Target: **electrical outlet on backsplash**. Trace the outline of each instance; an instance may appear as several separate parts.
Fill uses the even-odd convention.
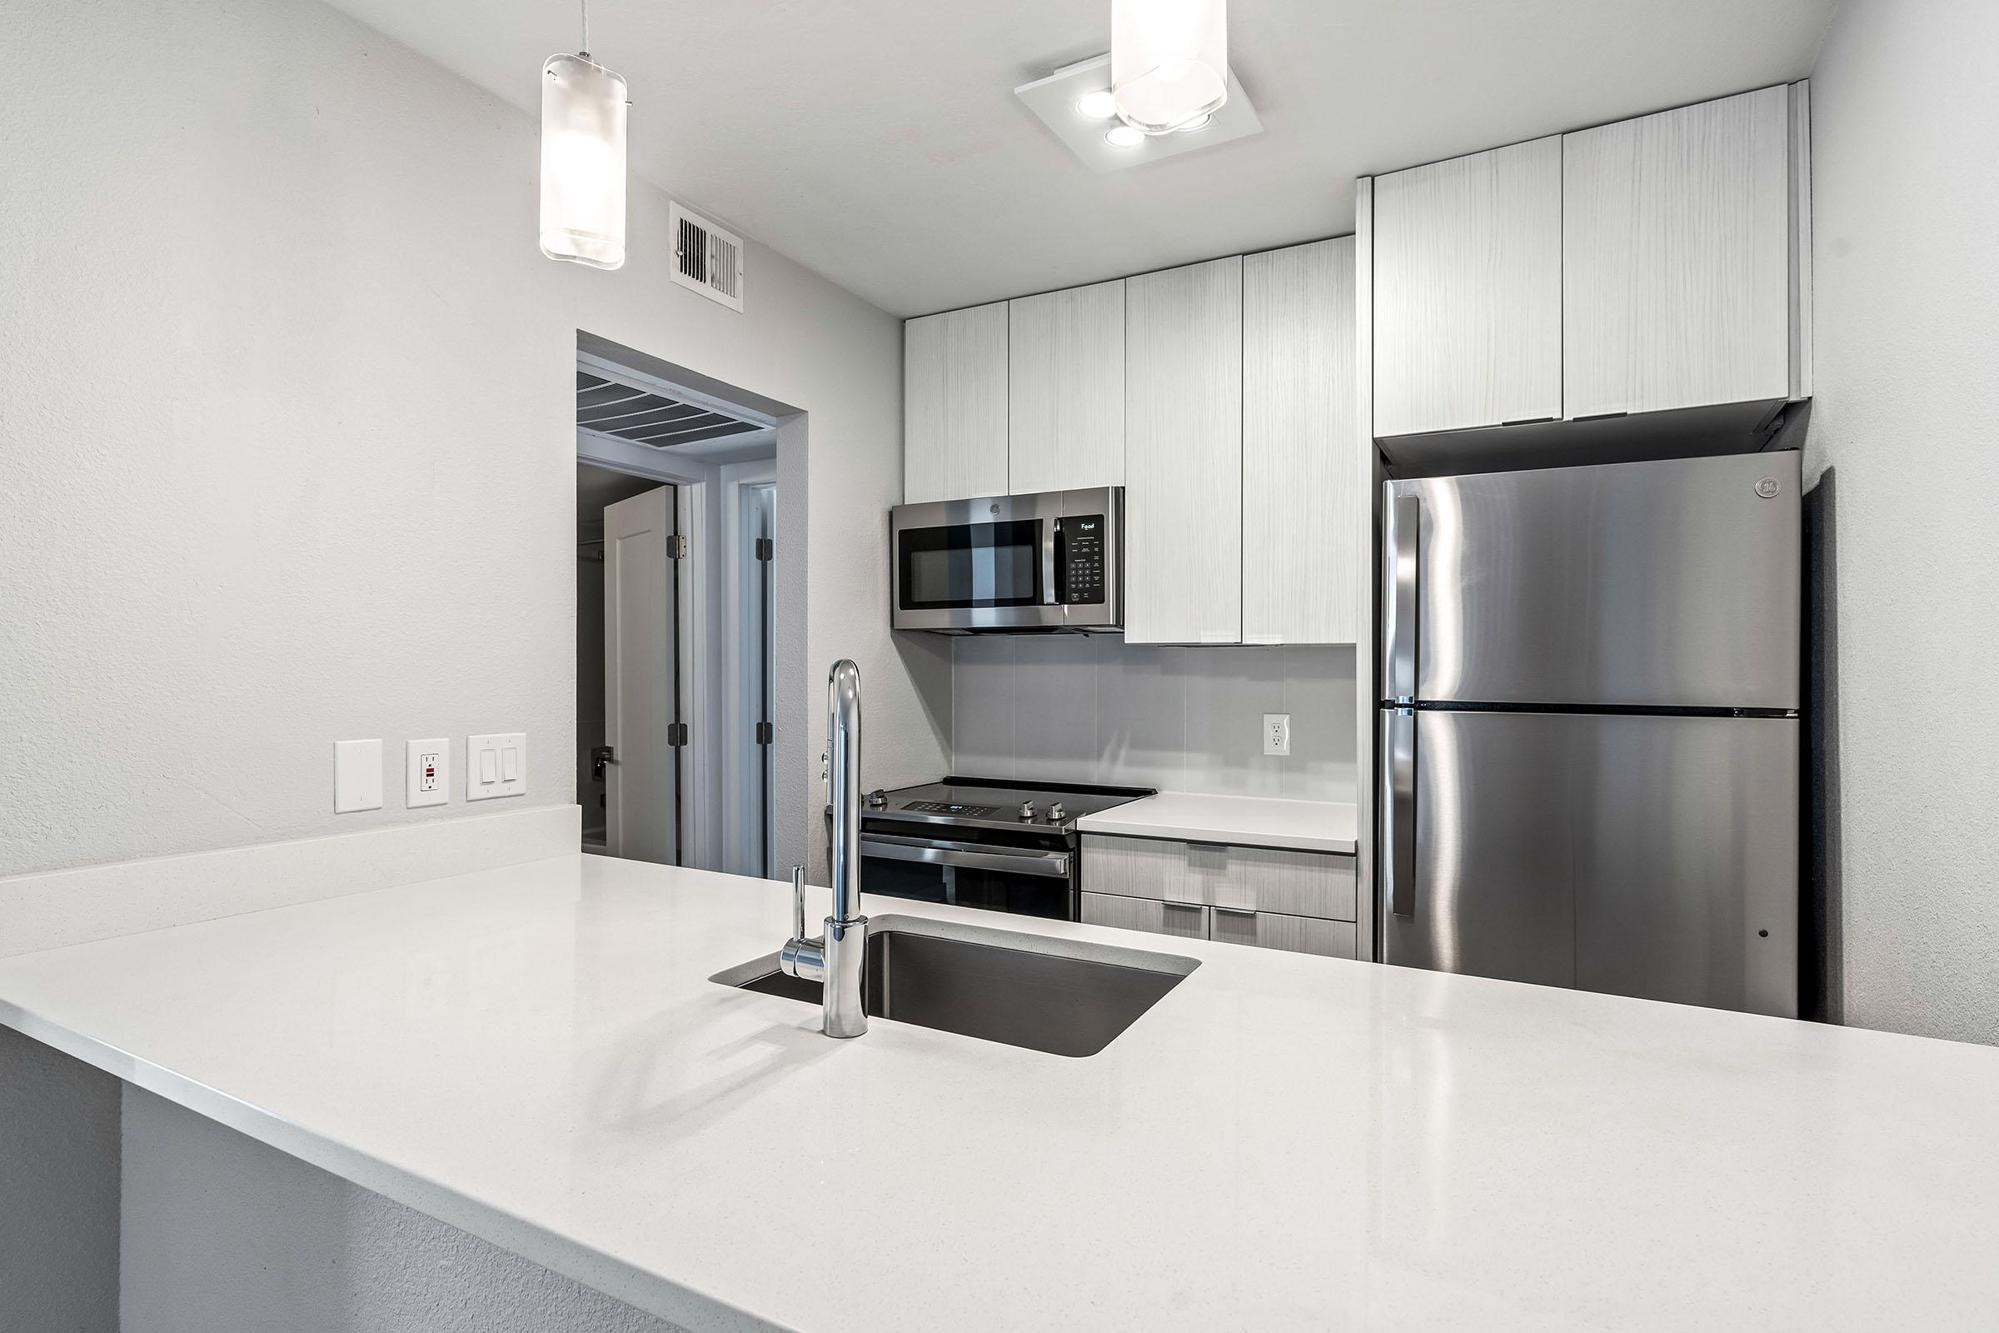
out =
[[[1168,790],[1352,801],[1355,793],[1356,658],[1352,647],[1163,647],[1127,644],[1116,636],[967,637],[954,640],[952,662],[952,771],[969,776],[1142,785]],[[1289,715],[1289,755],[1265,756],[1264,714]]]

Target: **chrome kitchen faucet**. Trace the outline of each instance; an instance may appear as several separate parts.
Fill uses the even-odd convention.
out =
[[[803,867],[793,868],[793,934],[780,953],[780,967],[786,975],[821,982],[823,990],[823,1030],[828,1037],[849,1038],[865,1034],[869,1025],[862,992],[867,946],[868,920],[859,913],[861,717],[858,668],[852,660],[841,659],[830,668],[828,694],[828,756],[831,785],[832,835],[831,859],[832,903],[821,938],[805,938]]]

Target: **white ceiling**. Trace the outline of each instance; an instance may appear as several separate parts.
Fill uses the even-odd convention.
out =
[[[1264,119],[1264,135],[1105,177],[1092,174],[1012,96],[1012,87],[1108,48],[1109,0],[592,0],[592,51],[631,83],[631,161],[634,172],[896,314],[921,313],[1352,230],[1354,177],[1802,76],[1808,73],[1836,0],[1239,0],[1231,5],[1232,64]],[[524,109],[535,109],[541,61],[578,43],[574,0],[332,0],[335,5]]]

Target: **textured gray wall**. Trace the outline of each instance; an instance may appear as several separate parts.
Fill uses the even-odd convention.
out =
[[[116,1333],[118,1322],[120,1179],[120,1084],[117,1079],[0,1026],[0,1202],[0,1330],[24,1333]]]
[[[149,1093],[127,1087],[124,1104],[124,1239],[120,1305],[123,1333],[634,1333],[672,1333],[673,1326],[464,1232],[361,1188]]]
[[[1999,792],[1999,417],[1999,264],[1993,257],[1999,210],[1999,87],[1990,68],[1999,44],[1999,7],[1988,0],[1847,0],[1832,23],[1812,80],[1816,395],[1806,457],[1811,477],[1834,471],[1831,568],[1837,658],[1827,668],[1838,689],[1829,861],[1835,872],[1832,1010],[1853,1025],[1999,1043],[1999,856],[1993,815]]]

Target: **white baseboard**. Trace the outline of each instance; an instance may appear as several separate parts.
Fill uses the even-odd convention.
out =
[[[0,957],[4,957],[578,852],[581,808],[566,804],[426,821],[326,836],[0,878]]]

